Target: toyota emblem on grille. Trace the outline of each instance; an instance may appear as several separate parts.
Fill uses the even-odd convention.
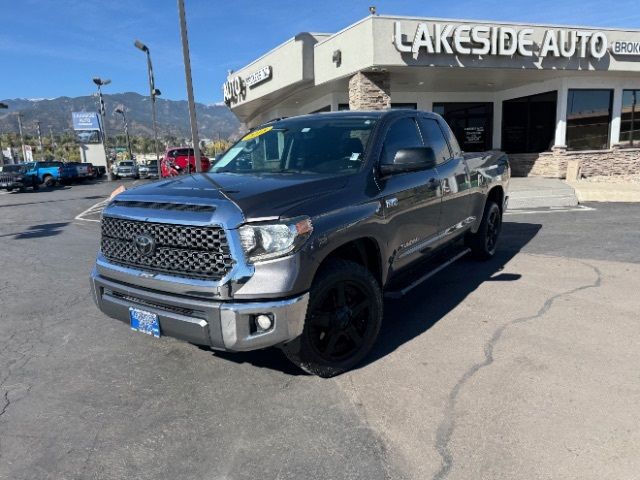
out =
[[[146,256],[150,255],[154,252],[156,244],[154,238],[148,235],[144,234],[139,234],[134,239],[134,243],[137,250],[140,254]]]

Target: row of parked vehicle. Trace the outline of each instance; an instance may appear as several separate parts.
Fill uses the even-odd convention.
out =
[[[0,189],[24,191],[29,187],[36,191],[42,185],[49,187],[73,183],[78,181],[100,178],[107,173],[104,166],[95,166],[90,163],[51,161],[38,161],[26,163],[0,166]],[[167,149],[159,165],[155,160],[144,163],[140,163],[129,160],[125,160],[114,163],[111,168],[113,175],[116,179],[125,178],[131,178],[135,179],[146,178],[172,177],[179,175],[194,173],[196,170],[194,149],[184,147],[174,147]],[[202,154],[201,159],[202,171],[208,171],[213,162]]]
[[[17,190],[22,192],[29,188],[37,191],[41,185],[48,187],[53,187],[57,185],[68,184],[89,179],[96,179],[102,177],[105,172],[104,168],[96,167],[90,163],[51,161],[40,161],[20,164],[4,165],[0,166],[0,189],[4,189],[10,191]]]

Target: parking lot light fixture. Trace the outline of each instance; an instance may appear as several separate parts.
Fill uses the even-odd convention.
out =
[[[158,138],[156,116],[156,96],[161,95],[160,90],[155,88],[153,69],[150,54],[150,49],[143,43],[139,40],[135,40],[134,46],[146,54],[149,86],[151,100],[152,116],[152,121],[154,133],[154,144],[156,157],[156,161],[159,162]]]
[[[96,84],[98,92],[99,104],[99,112],[103,139],[104,151],[105,149],[106,164],[107,176],[109,182],[114,180],[108,149],[107,142],[107,134],[105,122],[105,107],[101,89],[101,87],[107,85],[111,83],[111,79],[103,79],[99,77],[95,77],[91,80]]]

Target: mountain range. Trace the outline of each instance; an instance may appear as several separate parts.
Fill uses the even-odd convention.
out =
[[[36,121],[40,122],[43,135],[48,135],[50,127],[54,133],[60,133],[72,129],[72,112],[98,112],[98,100],[96,96],[80,96],[78,97],[61,97],[50,99],[7,99],[0,102],[7,104],[9,108],[0,110],[0,133],[18,132],[17,111],[22,114],[23,129],[25,134],[36,135]],[[108,135],[123,133],[123,125],[122,116],[113,112],[119,106],[124,106],[131,135],[153,137],[150,97],[131,92],[114,94],[103,94],[106,112],[105,119]],[[236,137],[241,130],[241,124],[232,112],[224,105],[208,105],[196,103],[196,113],[200,138],[223,139]],[[161,137],[170,135],[180,138],[190,138],[190,127],[187,101],[179,101],[156,98],[158,132]]]

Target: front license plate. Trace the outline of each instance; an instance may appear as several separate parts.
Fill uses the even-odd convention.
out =
[[[156,337],[160,337],[160,330],[158,316],[159,315],[135,308],[129,308],[131,329]]]

